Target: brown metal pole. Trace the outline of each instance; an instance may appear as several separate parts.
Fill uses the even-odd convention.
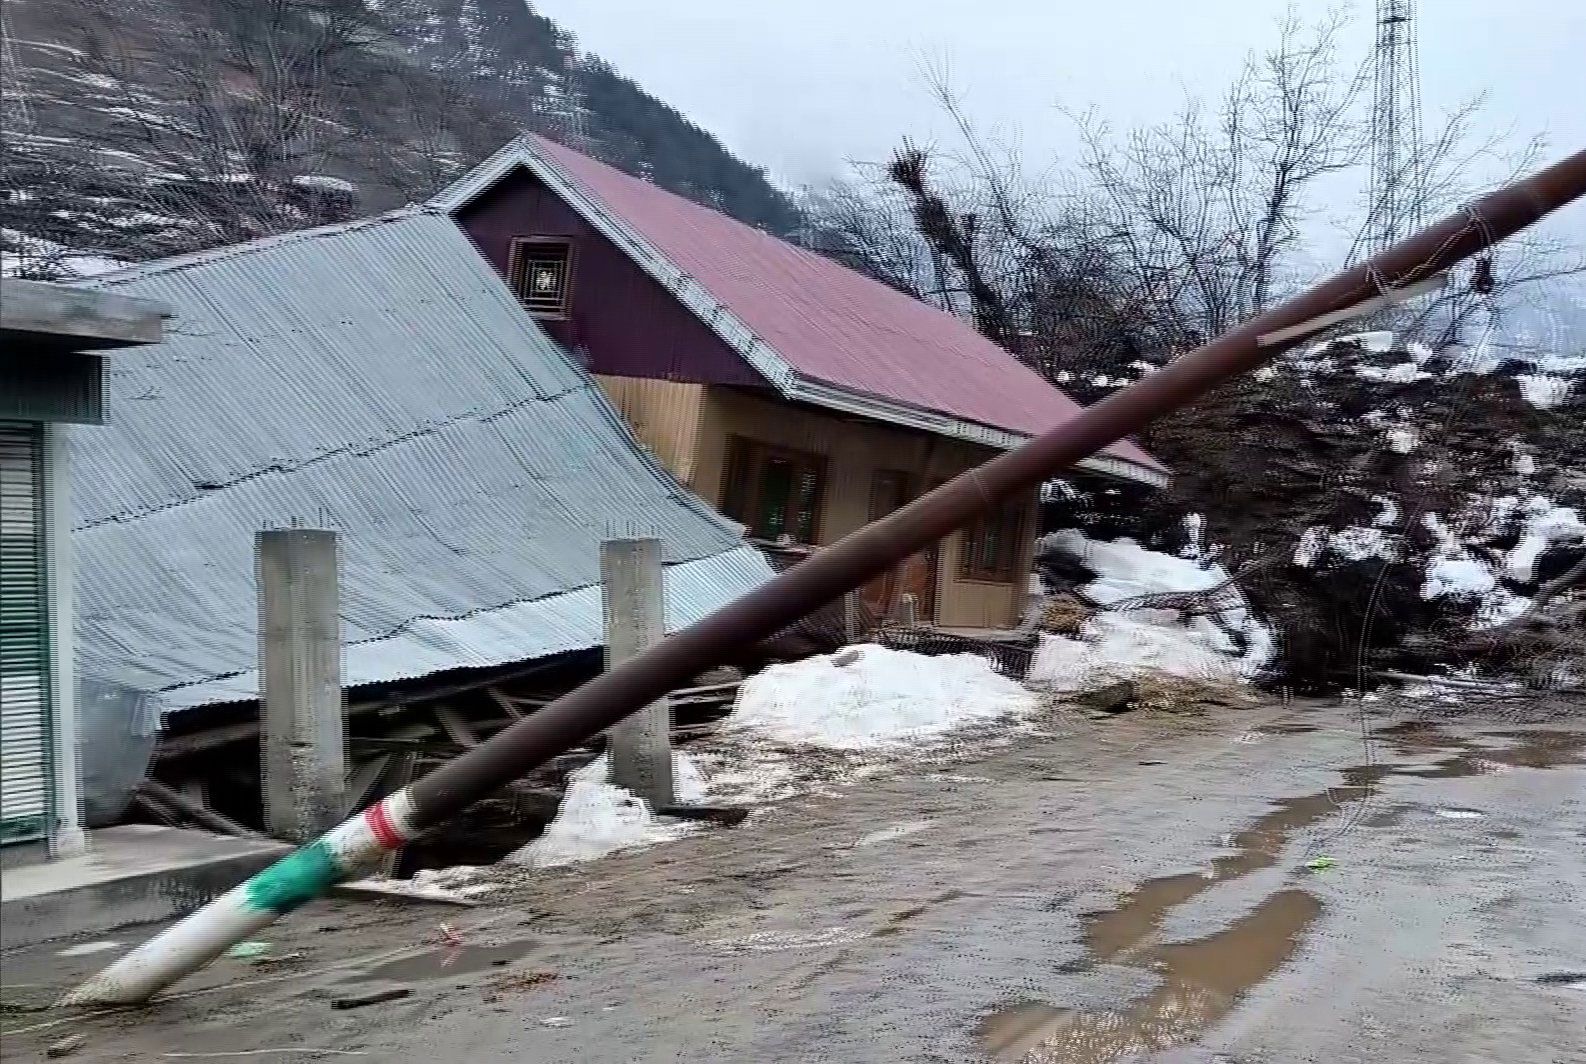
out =
[[[1069,422],[956,478],[900,510],[848,536],[748,594],[536,712],[411,785],[414,827],[422,831],[559,753],[595,735],[721,660],[729,648],[761,640],[957,529],[1001,499],[1027,489],[1195,399],[1231,377],[1261,365],[1303,338],[1262,346],[1257,338],[1306,322],[1426,278],[1512,234],[1586,192],[1586,151],[1579,152],[1528,178],[1490,194],[1467,208],[1248,322],[1090,408]]]
[[[730,647],[761,639],[939,539],[1003,497],[1028,488],[1298,342],[1259,344],[1259,338],[1359,304],[1386,289],[1410,285],[1501,239],[1586,192],[1586,151],[1484,199],[1470,208],[1259,317],[1090,409],[1057,429],[954,480],[883,520],[866,527],[700,622],[664,640],[316,839],[154,937],[63,997],[62,1004],[129,1004],[142,1002],[371,861],[574,744],[599,733],[718,661]]]

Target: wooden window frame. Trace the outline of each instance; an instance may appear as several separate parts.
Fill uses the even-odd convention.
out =
[[[1007,502],[990,513],[982,515],[960,532],[959,577],[961,582],[988,583],[1004,585],[1016,583],[1028,517],[1028,504],[1021,502]],[[988,532],[994,528],[998,532],[999,556],[988,562],[985,557]]]
[[[734,434],[727,437],[720,495],[722,513],[744,524],[752,538],[770,541],[781,535],[789,535],[795,543],[810,546],[819,544],[829,486],[829,463],[825,455],[773,444]],[[765,497],[764,473],[769,462],[777,459],[814,471],[816,492],[810,510],[808,539],[802,538],[797,531],[785,527],[779,534],[758,526],[758,517],[764,511]],[[785,509],[797,525],[796,500],[798,478],[794,477]]]
[[[909,504],[915,497],[914,490],[914,477],[906,471],[893,468],[878,468],[872,471],[870,494],[868,505],[868,520],[873,522]],[[897,489],[896,494],[902,498],[896,506],[887,507],[881,499],[882,491],[893,487]]]
[[[540,320],[563,321],[569,318],[576,271],[576,251],[573,239],[561,236],[513,236],[510,247],[507,278],[514,295],[530,314]],[[561,298],[555,310],[533,307],[526,294],[528,260],[527,249],[553,247],[563,250],[565,261]]]

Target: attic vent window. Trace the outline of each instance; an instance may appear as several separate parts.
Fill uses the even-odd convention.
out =
[[[564,239],[531,237],[513,239],[509,273],[511,284],[523,305],[537,317],[559,319],[568,316],[572,259],[571,243]]]

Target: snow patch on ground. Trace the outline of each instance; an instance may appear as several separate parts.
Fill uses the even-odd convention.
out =
[[[4,229],[0,233],[8,247],[0,252],[0,277],[12,277],[31,270],[42,270],[64,277],[85,277],[125,268],[129,263],[104,256],[82,253],[60,244],[27,235],[16,230]]]
[[[1418,381],[1432,379],[1433,374],[1422,369],[1413,360],[1386,367],[1363,365],[1355,367],[1355,375],[1364,379],[1388,383],[1412,383]]]
[[[358,187],[353,183],[343,179],[328,175],[318,174],[305,174],[293,178],[292,183],[296,186],[318,190],[354,194],[358,193]]]
[[[1035,699],[1021,685],[996,673],[986,659],[972,653],[929,657],[873,644],[767,668],[743,683],[736,708],[723,726],[725,731],[750,730],[790,745],[850,750],[884,747],[938,737],[972,722],[1025,713],[1034,708]]]
[[[1464,552],[1452,555],[1439,554],[1429,562],[1422,590],[1422,599],[1478,597],[1495,590],[1497,580],[1489,567]]]
[[[611,853],[683,837],[699,829],[698,823],[656,817],[643,799],[609,782],[609,760],[605,754],[571,775],[558,812],[541,836],[504,858],[505,862],[535,868],[550,868],[597,859]],[[687,754],[675,753],[674,758],[674,791],[680,803],[697,803],[705,799],[706,783],[703,775]]]
[[[1576,508],[1559,505],[1543,494],[1473,497],[1463,519],[1456,522],[1463,530],[1462,536],[1435,512],[1423,515],[1422,524],[1439,542],[1428,562],[1421,596],[1428,600],[1440,598],[1473,599],[1479,603],[1474,625],[1477,630],[1497,626],[1522,614],[1531,600],[1501,585],[1504,580],[1526,585],[1535,581],[1537,561],[1549,547],[1586,542],[1586,524]],[[1500,534],[1518,522],[1518,541],[1505,553],[1482,545],[1482,539]]]
[[[1240,661],[1207,644],[1202,633],[1183,627],[1169,611],[1139,610],[1124,614],[1100,613],[1085,623],[1077,640],[1043,634],[1026,681],[1056,692],[1080,692],[1149,673],[1155,673],[1202,680],[1236,682],[1240,679]]]

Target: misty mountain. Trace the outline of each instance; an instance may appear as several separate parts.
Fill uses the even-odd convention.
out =
[[[72,271],[72,251],[135,261],[373,213],[427,196],[522,130],[541,132],[659,185],[779,235],[796,231],[800,212],[759,170],[732,156],[710,135],[596,57],[580,51],[573,36],[516,0],[6,0],[3,121],[6,152],[0,168],[6,250],[36,275]]]

